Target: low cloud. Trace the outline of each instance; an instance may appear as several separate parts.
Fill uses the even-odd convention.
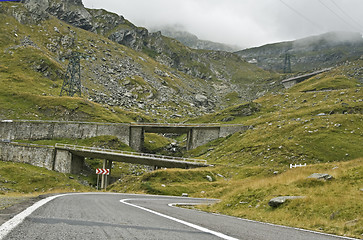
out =
[[[87,8],[101,8],[122,15],[136,25],[154,29],[160,26],[171,25],[178,25],[202,39],[236,45],[243,47],[251,47],[273,42],[297,39],[330,31],[348,31],[363,32],[363,16],[360,11],[363,7],[363,0],[264,0],[259,1],[251,0],[178,0],[124,0],[120,1],[112,0],[82,0]]]

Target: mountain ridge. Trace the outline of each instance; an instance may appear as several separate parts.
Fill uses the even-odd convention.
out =
[[[328,67],[335,66],[347,60],[357,60],[363,53],[363,39],[361,33],[349,32],[329,32],[324,34],[304,38],[292,41],[268,44],[258,47],[250,48],[235,52],[237,54],[247,61],[252,62],[266,70],[271,70],[279,72],[283,72],[285,66],[284,62],[286,54],[289,56],[291,65],[292,72],[306,72]]]
[[[234,52],[240,49],[241,49],[241,47],[229,45],[227,44],[215,42],[207,40],[202,40],[200,39],[195,35],[191,33],[184,30],[179,30],[179,28],[181,27],[168,25],[168,26],[159,27],[155,27],[150,30],[154,32],[160,31],[162,35],[175,39],[187,46],[194,49],[200,49],[218,51]]]
[[[38,1],[26,0],[21,3],[0,3],[0,10],[2,21],[2,57],[7,63],[2,69],[4,76],[4,86],[11,84],[16,89],[20,88],[11,81],[12,76],[19,73],[19,65],[30,80],[39,82],[38,91],[30,87],[14,92],[9,88],[9,94],[22,95],[28,93],[36,99],[43,93],[57,102],[69,57],[72,51],[78,51],[92,57],[81,61],[83,92],[83,99],[99,104],[108,109],[119,108],[130,111],[139,111],[152,118],[174,121],[212,112],[238,102],[248,101],[278,85],[265,85],[266,82],[273,82],[278,75],[263,70],[242,60],[232,53],[190,49],[177,41],[158,34],[149,34],[147,30],[133,25],[121,16],[101,10],[86,10],[81,2],[46,0]],[[46,89],[40,86],[43,81],[50,88]],[[48,114],[47,118],[58,116],[58,114]],[[44,105],[41,112],[47,112]],[[36,112],[35,106],[30,107]],[[50,112],[55,111],[55,105]],[[33,113],[39,116],[44,115]],[[5,109],[9,107],[5,104]]]

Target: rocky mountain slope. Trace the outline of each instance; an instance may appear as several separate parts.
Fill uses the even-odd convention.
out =
[[[186,154],[191,157],[205,159],[215,167],[190,170],[171,169],[154,171],[138,176],[128,176],[111,186],[111,191],[122,192],[142,192],[151,194],[174,195],[179,196],[186,192],[190,196],[222,199],[220,203],[203,208],[203,210],[266,222],[309,229],[358,238],[362,237],[363,222],[360,217],[363,213],[361,206],[363,186],[363,154],[362,150],[363,128],[363,58],[355,61],[347,62],[329,71],[315,76],[279,93],[267,94],[249,104],[236,105],[217,113],[203,116],[190,122],[225,122],[250,125],[254,127],[244,132],[238,132],[225,138],[221,138],[192,150]],[[304,199],[288,201],[284,204],[276,208],[269,206],[269,201],[278,196],[305,196]],[[314,173],[328,173],[334,178],[328,181],[308,178]],[[290,164],[304,165],[302,167],[290,168]]]
[[[135,26],[121,16],[101,10],[85,9],[81,1],[33,0],[25,0],[21,3],[13,3],[5,2],[0,4],[1,32],[1,60],[2,87],[9,86],[8,94],[16,96],[28,94],[28,98],[39,99],[32,107],[27,106],[35,111],[27,117],[35,116],[53,118],[56,106],[45,106],[42,98],[47,97],[58,104],[63,98],[58,97],[71,51],[77,51],[90,56],[81,61],[83,98],[87,100],[87,104],[99,103],[116,113],[121,109],[141,112],[152,118],[169,120],[193,117],[220,109],[235,103],[253,99],[267,91],[280,87],[277,83],[278,75],[268,72],[248,63],[232,53],[190,49],[177,41],[163,36],[159,33],[149,33],[146,29]],[[5,109],[10,109],[9,98],[3,101]],[[2,110],[1,116],[5,118],[10,111]],[[19,84],[12,80],[16,75],[22,75],[17,77]],[[41,105],[42,113],[35,109]],[[26,85],[36,81],[36,85]],[[25,107],[20,103],[19,108]]]
[[[292,72],[305,72],[337,65],[342,63],[347,60],[354,60],[359,58],[363,53],[363,39],[361,33],[343,32],[332,32],[324,34],[310,37],[294,41],[270,44],[259,47],[247,49],[236,52],[241,57],[250,62],[254,62],[259,66],[267,70],[272,70],[280,72],[283,72],[285,64],[285,56],[288,55],[290,59]]]
[[[200,39],[195,35],[189,32],[181,30],[178,30],[178,27],[170,26],[166,26],[158,28],[152,29],[153,32],[159,31],[165,36],[176,39],[186,46],[187,46],[194,49],[202,49],[207,50],[222,51],[233,52],[238,50],[242,48],[241,47],[233,46],[221,43],[214,42]]]

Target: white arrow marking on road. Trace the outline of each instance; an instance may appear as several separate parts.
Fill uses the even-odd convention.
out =
[[[122,199],[124,200],[120,200],[120,202],[130,206],[135,207],[140,209],[157,215],[168,219],[185,225],[191,227],[200,231],[212,234],[223,239],[230,240],[239,240],[236,238],[234,238],[226,235],[222,233],[211,230],[194,224],[163,214],[146,208],[136,205],[127,202],[125,201],[138,200],[147,200],[145,199]]]

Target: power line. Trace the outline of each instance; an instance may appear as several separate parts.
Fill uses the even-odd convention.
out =
[[[330,0],[342,13],[358,26],[359,26],[360,29],[363,30],[363,26],[357,21],[342,9],[334,0]]]
[[[320,25],[314,22],[305,16],[300,12],[289,5],[282,0],[279,1],[282,3],[291,10],[307,21],[320,30],[323,29]]]
[[[352,25],[339,15],[321,0],[318,1],[331,12],[341,20],[353,29],[358,30],[355,26]]]

